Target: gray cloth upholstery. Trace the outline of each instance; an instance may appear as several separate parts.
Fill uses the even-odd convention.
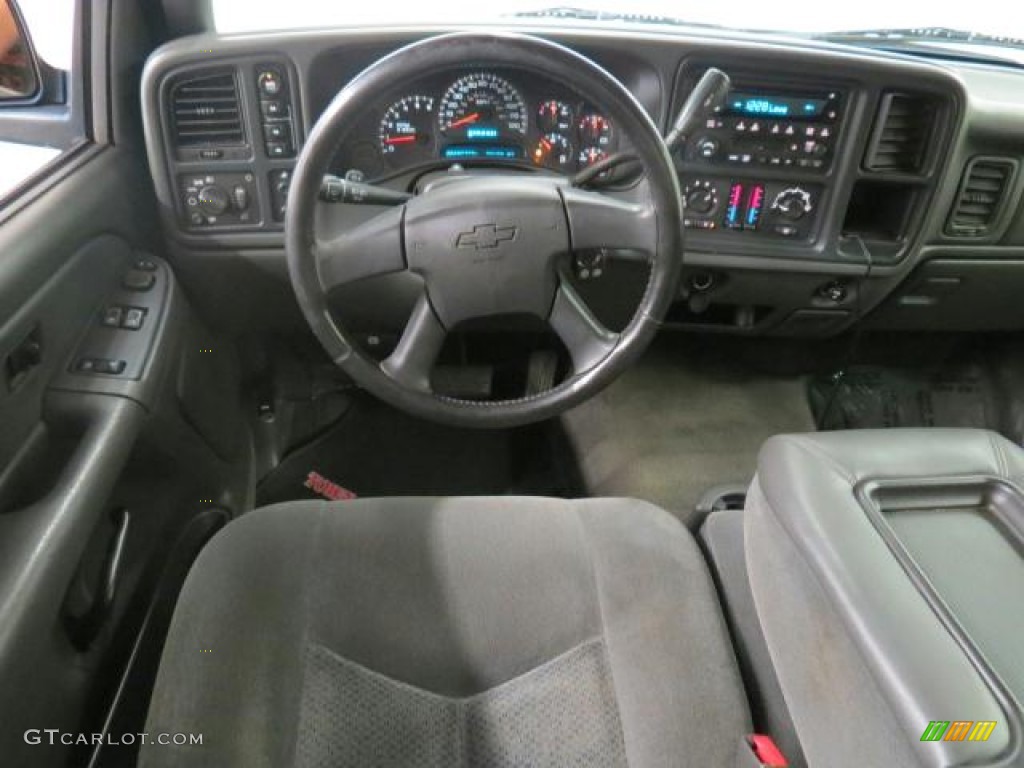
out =
[[[994,763],[1011,744],[1001,703],[886,541],[893,527],[869,500],[871,484],[881,482],[900,488],[902,496],[923,511],[942,497],[935,489],[975,478],[1004,479],[1019,485],[1024,479],[1024,452],[995,433],[966,429],[884,429],[774,437],[762,447],[757,475],[746,500],[745,547],[755,605],[779,679],[809,764],[843,768],[868,765],[939,766]],[[920,741],[931,720],[999,721],[988,742]],[[979,570],[978,564],[947,556],[935,584],[959,576],[970,582]],[[955,537],[961,529],[949,524],[949,515],[931,506],[936,532]],[[955,513],[966,497],[962,490],[948,497]],[[1002,646],[1019,650],[1018,637],[1002,637]],[[943,541],[950,552],[971,551],[955,541]],[[1013,679],[1008,668],[995,668],[1008,681]],[[985,648],[994,664],[1000,658]],[[1001,619],[990,611],[993,626]],[[986,631],[972,639],[986,640]]]
[[[161,766],[457,766],[733,766],[738,738],[749,730],[749,719],[735,662],[706,567],[692,538],[671,516],[645,503],[625,500],[559,500],[505,497],[442,499],[373,499],[342,503],[298,502],[258,510],[231,524],[202,551],[182,591],[167,641],[146,727],[150,732],[203,732],[203,746],[148,746],[141,753],[142,768]]]

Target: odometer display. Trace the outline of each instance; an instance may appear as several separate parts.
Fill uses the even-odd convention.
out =
[[[492,73],[480,72],[461,77],[450,86],[442,97],[439,108],[439,128],[446,138],[461,142],[483,142],[522,138],[526,134],[528,123],[527,109],[522,98],[516,88],[504,78]]]

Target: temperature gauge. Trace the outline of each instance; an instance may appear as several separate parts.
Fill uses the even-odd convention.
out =
[[[541,130],[546,133],[554,132],[563,133],[569,132],[572,126],[573,112],[571,106],[564,102],[556,100],[547,100],[540,105],[537,115],[537,123]]]
[[[568,139],[557,133],[548,133],[540,138],[531,153],[531,159],[534,164],[558,170],[565,170],[572,159],[572,147]]]

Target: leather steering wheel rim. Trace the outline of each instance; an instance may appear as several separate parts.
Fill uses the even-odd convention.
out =
[[[556,43],[525,35],[490,33],[454,33],[426,39],[398,50],[368,67],[337,95],[314,126],[300,154],[291,182],[285,227],[288,270],[299,305],[312,330],[333,361],[361,387],[401,410],[438,422],[459,426],[492,428],[517,426],[548,419],[594,396],[634,362],[649,345],[676,293],[683,245],[682,208],[679,183],[669,151],[651,117],[618,80],[590,60]],[[431,71],[475,65],[507,67],[533,72],[571,87],[590,103],[599,105],[629,144],[646,171],[647,205],[634,207],[637,223],[627,223],[628,207],[548,179],[560,198],[570,250],[580,249],[583,239],[589,247],[633,247],[617,241],[615,231],[624,229],[647,246],[651,274],[636,312],[627,327],[605,346],[590,340],[595,362],[546,392],[511,400],[493,401],[460,400],[435,393],[419,378],[399,376],[399,364],[422,355],[414,340],[438,335],[423,328],[438,318],[428,285],[425,299],[415,310],[390,367],[369,357],[330,313],[324,275],[341,258],[322,256],[328,249],[315,238],[315,217],[322,178],[342,138],[355,126],[363,109],[382,93]],[[390,250],[399,249],[402,263],[394,262],[394,271],[411,268],[406,241],[413,217],[411,208],[380,217],[373,229],[374,243],[352,254],[352,262],[381,255],[383,263],[396,260]],[[560,322],[577,311],[586,320],[587,309],[576,306],[577,297],[563,281],[558,284],[551,312],[570,335],[590,336],[579,318]],[[549,191],[520,183],[526,196],[550,196]],[[356,278],[386,270],[378,264],[367,265],[365,274],[354,267]],[[454,255],[435,252],[435,264]],[[455,248],[448,239],[441,248]],[[600,243],[601,236],[613,242]]]

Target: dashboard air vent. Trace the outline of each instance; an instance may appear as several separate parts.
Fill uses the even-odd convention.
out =
[[[191,75],[176,82],[170,90],[170,106],[174,140],[177,147],[216,146],[229,146],[243,143],[244,137],[240,98],[236,73],[232,70],[220,70],[199,75]]]
[[[958,194],[947,224],[947,234],[960,237],[980,237],[986,235],[1000,214],[1015,166],[1009,159],[977,158],[970,162],[965,171]]]
[[[888,93],[883,96],[875,124],[874,132],[865,161],[865,167],[869,170],[882,172],[919,173],[923,168],[936,115],[935,101],[926,97],[901,93]]]

